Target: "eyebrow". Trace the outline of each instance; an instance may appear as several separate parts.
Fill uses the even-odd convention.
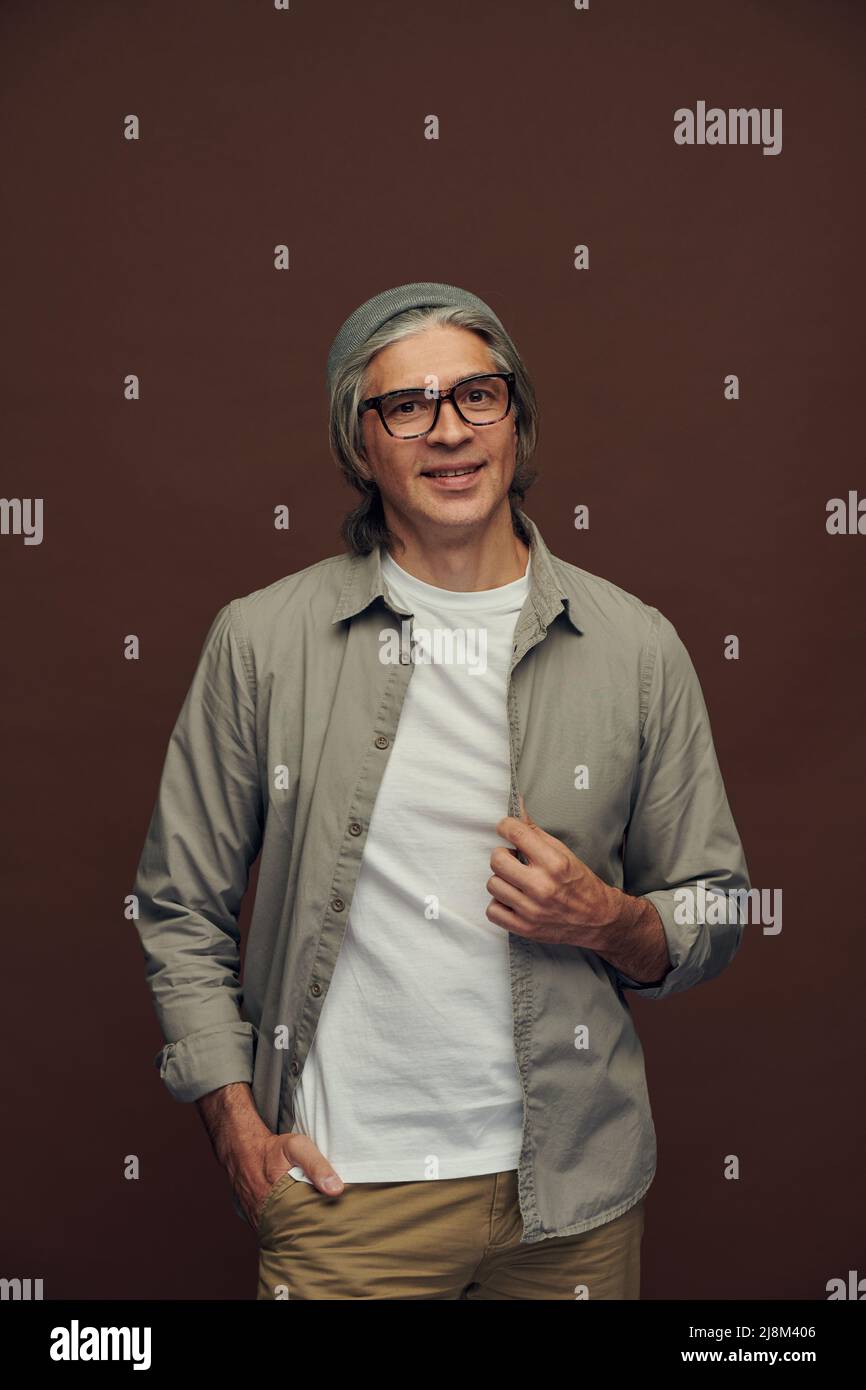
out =
[[[493,373],[497,369],[482,369],[478,370],[459,374],[450,382],[444,385],[440,381],[439,390],[450,390],[453,385],[476,376],[489,375]],[[374,394],[383,395],[389,394],[393,391],[416,390],[425,390],[427,385],[423,384],[419,386],[404,386],[389,388],[386,390]]]

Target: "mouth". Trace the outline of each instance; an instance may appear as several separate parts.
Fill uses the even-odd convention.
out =
[[[472,465],[464,465],[452,468],[439,468],[422,472],[421,476],[427,478],[437,486],[451,488],[461,488],[471,485],[472,481],[486,465],[482,463]]]

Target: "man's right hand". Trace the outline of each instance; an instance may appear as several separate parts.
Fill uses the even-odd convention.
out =
[[[290,1168],[300,1166],[314,1186],[325,1195],[334,1196],[342,1192],[344,1184],[328,1161],[309,1137],[298,1134],[269,1134],[254,1148],[247,1147],[242,1155],[229,1170],[236,1196],[251,1226],[257,1231],[262,1212],[271,1190]]]
[[[344,1184],[310,1138],[299,1134],[273,1134],[264,1123],[255,1106],[250,1086],[245,1083],[232,1083],[198,1098],[196,1102],[219,1162],[227,1171],[236,1196],[250,1225],[257,1232],[261,1214],[270,1191],[292,1166],[300,1166],[316,1188],[326,1195],[335,1196],[342,1192]]]

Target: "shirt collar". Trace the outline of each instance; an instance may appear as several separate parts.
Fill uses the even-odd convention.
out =
[[[583,632],[571,610],[570,597],[565,591],[556,566],[556,560],[547,547],[535,522],[518,507],[518,514],[529,537],[530,549],[530,570],[529,601],[541,627],[546,629],[560,611],[565,611],[570,622],[577,632]],[[331,622],[353,617],[365,609],[379,596],[391,607],[383,578],[380,546],[376,545],[368,555],[351,555],[349,569]]]

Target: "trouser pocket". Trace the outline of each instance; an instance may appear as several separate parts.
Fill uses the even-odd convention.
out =
[[[288,1168],[285,1173],[273,1184],[265,1198],[264,1203],[260,1211],[257,1223],[257,1234],[261,1236],[265,1221],[270,1212],[273,1203],[277,1196],[291,1183],[296,1182]]]

